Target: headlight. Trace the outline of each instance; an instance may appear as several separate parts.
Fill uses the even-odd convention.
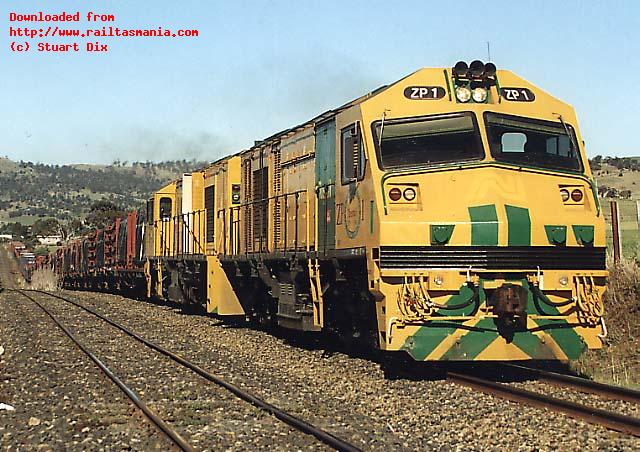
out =
[[[454,75],[458,78],[466,78],[468,73],[469,68],[466,62],[460,61],[455,64],[453,71]]]
[[[583,194],[581,190],[577,189],[576,189],[572,191],[571,196],[571,197],[574,202],[578,202],[582,201],[583,197]]]
[[[469,67],[472,77],[477,78],[481,78],[485,70],[485,66],[482,62],[478,60],[473,60]]]
[[[568,283],[568,277],[565,275],[564,275],[559,278],[559,284],[562,286],[566,286]]]
[[[403,197],[408,201],[413,201],[416,197],[416,191],[412,188],[408,187],[410,188],[406,188],[403,193]]]
[[[465,103],[469,101],[471,97],[471,90],[467,87],[463,86],[461,87],[457,87],[456,90],[456,98],[461,102]]]
[[[472,97],[475,103],[482,103],[486,101],[487,97],[488,94],[486,89],[482,87],[477,87],[473,89],[472,93]]]
[[[568,201],[570,196],[569,191],[565,189],[561,189],[560,192],[563,203]]]
[[[402,194],[402,193],[400,189],[396,187],[397,188],[392,188],[389,192],[389,198],[393,201],[397,201],[401,198]]]

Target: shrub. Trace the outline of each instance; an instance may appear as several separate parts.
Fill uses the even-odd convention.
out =
[[[608,330],[608,334],[603,349],[587,352],[576,364],[577,370],[592,376],[597,380],[630,386],[640,386],[640,268],[636,260],[622,257],[620,262],[609,266],[610,274],[607,291],[604,296],[605,310],[605,319]]]

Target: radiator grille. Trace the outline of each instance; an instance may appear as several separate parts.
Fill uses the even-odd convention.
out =
[[[555,270],[567,269],[586,270],[604,270],[606,263],[606,248],[597,247],[455,247],[451,246],[439,247],[414,247],[389,246],[380,248],[380,268],[451,268],[499,270],[503,269],[530,270],[540,269]]]
[[[204,200],[206,212],[206,242],[210,243],[214,241],[215,224],[215,190],[214,186],[210,186],[205,188],[204,195]]]

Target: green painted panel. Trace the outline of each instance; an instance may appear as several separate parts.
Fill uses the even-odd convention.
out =
[[[531,246],[531,222],[528,208],[505,205],[508,225],[508,246]]]
[[[448,243],[452,235],[455,225],[431,225],[430,229],[431,233],[431,245],[443,245]]]
[[[563,225],[545,225],[545,230],[549,243],[555,245],[566,244],[566,239],[567,227]]]
[[[318,249],[322,251],[335,248],[335,226],[336,222],[335,213],[335,188],[336,164],[336,133],[335,122],[333,120],[320,125],[316,129],[315,156],[316,182],[316,186],[318,190],[318,217],[316,220],[318,223]]]
[[[473,245],[496,246],[498,243],[498,224],[497,213],[495,205],[486,205],[482,206],[468,207],[470,218],[472,223],[471,244]]]
[[[589,245],[593,243],[594,237],[594,226],[590,225],[574,225],[572,226],[577,242],[584,245]]]

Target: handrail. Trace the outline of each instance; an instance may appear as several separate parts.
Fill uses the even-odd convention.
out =
[[[153,224],[160,235],[160,248],[157,255],[164,256],[180,256],[205,253],[205,248],[201,239],[204,229],[206,232],[206,225],[203,229],[203,219],[206,223],[206,209],[201,209],[177,215],[163,219],[155,220]],[[169,236],[171,233],[173,240],[169,244]]]
[[[317,202],[318,193],[311,189],[303,189],[290,192],[277,194],[264,198],[251,200],[225,208],[217,210],[216,217],[219,221],[222,217],[224,233],[228,238],[228,245],[226,238],[222,246],[223,255],[238,254],[241,249],[240,235],[243,231],[245,235],[243,254],[262,252],[266,250],[281,251],[300,250],[300,214],[301,194],[304,194],[306,203],[305,207],[306,219],[303,239],[305,243],[304,247],[309,251],[312,245],[317,248],[317,225],[310,223],[316,219],[311,217],[311,213],[316,214],[317,207],[312,210],[310,203]],[[280,223],[282,233],[278,237],[274,234],[270,238],[270,231],[274,230],[275,223],[271,223],[271,227],[267,229],[265,234],[263,221],[269,214],[269,206],[275,207],[280,200],[284,202],[281,213],[272,221]],[[289,220],[290,206],[291,198],[293,198],[295,217],[294,225],[289,226]],[[293,246],[289,246],[290,232],[291,227],[294,227]],[[257,212],[255,208],[263,208],[262,212]],[[311,243],[312,237],[316,237],[313,244]],[[314,226],[314,232],[310,228]],[[256,221],[258,215],[260,220]],[[241,227],[244,223],[245,227]]]
[[[329,212],[329,204],[325,201],[324,214],[321,218],[319,202],[322,193],[326,201],[331,188],[336,186],[335,182],[317,186],[313,189],[303,189],[248,201],[216,210],[216,221],[222,221],[223,238],[221,244],[218,237],[214,236],[214,247],[225,255],[238,254],[241,250],[245,254],[266,251],[300,251],[300,210],[301,194],[305,195],[305,209],[306,219],[304,236],[306,251],[327,252],[329,226],[327,219]],[[202,212],[206,212],[205,208],[172,217],[174,230],[173,254],[203,254],[206,248],[202,240]],[[275,209],[280,201],[284,201],[278,216],[273,217],[281,232],[277,235],[270,232],[275,230],[275,222],[265,232],[264,221],[269,215],[271,206]],[[161,234],[162,255],[169,254],[167,239],[167,221],[160,220],[162,223]],[[291,207],[288,203],[293,196],[294,224],[290,226],[289,215]],[[289,243],[291,226],[294,230],[292,247]],[[325,222],[321,239],[320,236],[320,220]],[[196,252],[191,253],[190,247],[192,238]],[[241,235],[244,231],[244,249],[241,248]],[[263,207],[261,212],[256,211],[255,207]],[[312,210],[311,201],[316,203]],[[205,218],[205,235],[206,233],[206,216]],[[188,237],[184,236],[185,231]]]

